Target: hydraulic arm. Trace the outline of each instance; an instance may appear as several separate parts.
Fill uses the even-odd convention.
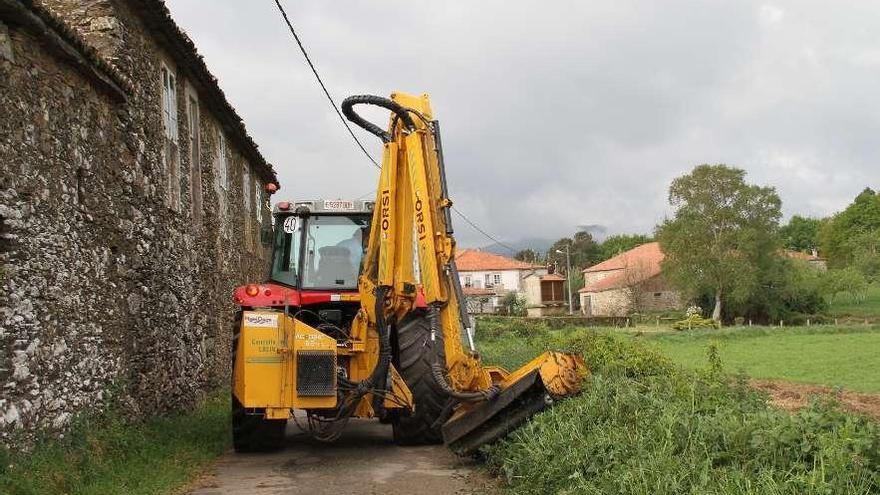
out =
[[[383,157],[371,230],[358,287],[362,311],[352,324],[353,339],[376,343],[371,374],[354,386],[363,392],[389,389],[397,375],[389,371],[398,369],[412,391],[414,406],[411,411],[396,409],[403,434],[410,435],[417,430],[426,440],[442,431],[442,438],[457,453],[467,453],[501,436],[555,400],[578,393],[586,369],[580,357],[564,352],[547,352],[513,373],[497,367],[484,367],[474,345],[474,336],[455,264],[455,245],[439,123],[433,116],[428,97],[396,93],[390,99],[369,95],[348,97],[341,106],[346,118],[380,138],[383,143]],[[353,110],[356,105],[376,105],[392,112],[387,131],[361,117]]]

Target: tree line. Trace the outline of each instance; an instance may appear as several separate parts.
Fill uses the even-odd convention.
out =
[[[828,300],[843,291],[863,297],[869,283],[877,280],[880,269],[880,197],[872,189],[866,189],[843,211],[821,220],[795,215],[784,225],[780,224],[782,203],[774,188],[747,183],[745,170],[720,164],[698,166],[692,172],[673,180],[669,190],[669,202],[675,214],[656,228],[656,235],[666,256],[662,266],[664,275],[690,298],[712,308],[711,317],[719,321],[738,317],[770,321],[820,313],[827,308]],[[827,259],[828,271],[821,271],[785,251],[820,253]]]
[[[827,309],[828,302],[842,292],[863,299],[870,283],[880,282],[880,194],[867,187],[844,210],[825,218],[812,218],[796,214],[782,224],[782,202],[774,187],[747,183],[745,170],[721,164],[704,164],[673,180],[667,198],[675,213],[655,228],[653,235],[639,234],[614,235],[598,243],[589,232],[581,231],[558,240],[543,255],[531,249],[520,250],[514,258],[528,262],[553,266],[564,274],[566,248],[570,254],[572,286],[583,287],[582,270],[647,242],[658,240],[666,256],[662,268],[664,277],[688,299],[711,311],[707,316],[719,321],[740,317],[760,321],[770,321],[820,313]],[[819,270],[790,255],[792,251],[820,255],[827,263],[828,271]]]

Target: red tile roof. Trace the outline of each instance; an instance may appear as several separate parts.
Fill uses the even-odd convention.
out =
[[[821,261],[825,259],[822,257],[808,253],[786,249],[782,251],[784,255],[790,258],[809,262],[812,261]]]
[[[659,269],[659,264],[665,258],[658,242],[650,242],[636,247],[595,265],[587,268],[583,270],[584,273],[614,270],[618,270],[637,263],[641,265],[657,266]]]
[[[657,241],[641,245],[603,262],[583,270],[584,273],[589,273],[607,271],[618,271],[586,286],[578,292],[598,292],[625,287],[631,284],[649,279],[660,274],[661,270],[660,264],[665,257]]]
[[[558,274],[548,274],[540,277],[540,280],[545,281],[564,281],[567,279],[566,278]]]
[[[505,257],[500,255],[473,249],[464,249],[457,252],[455,260],[458,271],[462,272],[467,271],[502,270],[528,270],[542,268],[539,266]]]

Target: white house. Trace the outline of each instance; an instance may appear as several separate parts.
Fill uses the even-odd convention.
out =
[[[457,252],[456,263],[462,288],[468,299],[469,313],[493,313],[497,311],[504,296],[512,292],[518,293],[525,297],[531,314],[543,314],[542,311],[532,311],[533,308],[556,306],[561,295],[561,278],[557,275],[549,275],[546,267],[512,259],[500,255],[473,249],[465,249]]]

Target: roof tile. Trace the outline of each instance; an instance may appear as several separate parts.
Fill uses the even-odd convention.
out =
[[[618,271],[586,286],[578,292],[599,292],[619,288],[649,279],[661,273],[661,263],[665,257],[658,242],[651,242],[636,247],[598,264],[583,270],[584,273],[591,273],[607,271]]]
[[[464,249],[457,252],[455,260],[458,271],[508,270],[528,270],[542,268],[541,266],[528,263],[516,260],[499,255],[474,249]]]

